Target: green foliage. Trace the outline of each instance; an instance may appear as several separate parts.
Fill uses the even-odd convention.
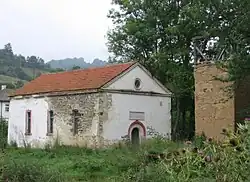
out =
[[[14,54],[12,47],[10,43],[9,43],[5,45],[3,49],[0,49],[0,83],[7,84],[9,84],[11,88],[19,88],[25,81],[29,81],[35,78],[41,74],[41,73],[48,72],[51,70],[48,64],[45,64],[45,63],[43,59],[36,56],[31,56],[26,58],[23,56]],[[22,84],[19,83],[22,82]]]
[[[202,148],[204,145],[204,141],[208,140],[207,139],[204,133],[202,133],[202,135],[195,136],[194,141],[194,146],[198,148]]]
[[[202,12],[206,7],[200,6],[194,9],[188,8],[194,4],[181,1],[172,0],[170,1],[161,0],[157,1],[141,1],[135,0],[127,1],[113,0],[113,4],[118,5],[119,9],[112,9],[108,15],[115,25],[113,29],[108,32],[108,47],[113,56],[110,60],[121,62],[133,60],[137,60],[141,63],[168,88],[172,91],[174,95],[172,109],[173,107],[173,125],[172,138],[176,139],[191,138],[194,134],[194,95],[194,83],[192,61],[190,51],[191,51],[192,39],[195,35],[203,34],[208,24],[212,24],[210,19],[213,16]],[[203,17],[205,24],[199,24],[196,20]]]
[[[142,1],[140,0],[113,0],[112,3],[120,8],[111,9],[108,16],[113,22],[114,26],[108,33],[108,47],[113,56],[109,59],[113,62],[117,61],[122,62],[130,60],[137,60],[143,64],[146,68],[174,93],[173,103],[172,107],[173,113],[173,129],[172,133],[176,135],[171,137],[178,139],[192,138],[194,134],[194,99],[193,56],[194,52],[193,48],[194,44],[193,38],[198,37],[203,37],[203,42],[199,42],[199,48],[208,59],[216,59],[224,48],[225,54],[220,58],[225,60],[231,80],[238,80],[250,74],[250,39],[249,37],[250,33],[248,24],[250,15],[249,13],[250,3],[246,0],[241,1],[235,0],[227,0],[223,1],[219,0],[196,0],[192,1],[174,0],[159,0],[155,1],[147,0]],[[211,40],[215,41],[215,45],[210,45]]]
[[[52,73],[62,72],[65,71],[65,70],[61,68],[57,68],[50,71]]]
[[[147,181],[158,182],[165,181],[174,182],[178,181],[183,182],[198,182],[202,181],[213,182],[217,181],[224,182],[233,181],[246,182],[250,180],[249,176],[250,158],[250,125],[239,125],[237,134],[230,131],[224,130],[225,141],[219,143],[210,139],[200,138],[202,145],[198,148],[195,143],[188,142],[184,143],[175,143],[158,138],[148,140],[144,142],[140,148],[134,149],[121,144],[105,149],[92,149],[73,147],[59,146],[55,148],[39,149],[32,149],[28,150],[24,149],[8,148],[5,152],[4,160],[0,160],[2,177],[10,182],[25,181],[45,181],[105,181],[128,182],[133,181],[142,182]]]
[[[8,89],[13,89],[22,87],[26,81],[17,79],[18,78],[15,78],[3,75],[0,75],[0,85],[6,85]]]
[[[62,182],[67,180],[63,178],[62,178],[60,174],[54,171],[49,171],[47,168],[46,170],[39,165],[39,163],[29,161],[29,162],[24,161],[20,162],[16,162],[12,160],[13,161],[8,161],[8,164],[4,165],[4,169],[2,171],[2,180],[12,182],[21,182],[19,181],[26,182],[47,182],[51,181],[56,182]]]
[[[6,147],[7,143],[8,129],[8,125],[7,121],[3,120],[0,119],[0,134],[1,132],[0,139],[0,146],[2,149]]]
[[[234,0],[230,0],[227,4],[231,3],[230,9],[223,9],[224,13],[231,14],[228,17],[230,23],[228,25],[227,33],[227,37],[224,38],[226,39],[221,39],[221,41],[224,41],[227,47],[230,52],[230,56],[228,59],[228,64],[227,64],[229,75],[230,73],[230,80],[234,81],[238,81],[245,77],[250,75],[250,56],[249,52],[250,48],[249,46],[250,44],[250,40],[249,36],[250,30],[248,25],[247,27],[249,20],[250,22],[250,14],[249,10],[250,6],[249,2],[247,0],[239,1]]]
[[[72,69],[73,70],[81,69],[81,67],[79,66],[73,66]]]

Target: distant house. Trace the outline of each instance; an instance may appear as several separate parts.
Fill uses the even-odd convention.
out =
[[[108,145],[125,138],[130,139],[133,143],[138,144],[145,138],[149,138],[156,134],[169,137],[171,133],[171,93],[148,72],[140,63],[131,62],[129,63],[111,65],[98,68],[94,68],[42,75],[24,86],[18,90],[11,96],[9,125],[8,134],[8,142],[15,141],[21,147],[24,143],[28,143],[33,147],[42,147],[47,144],[52,144],[57,141],[65,145],[73,145],[93,147],[99,147]]]
[[[10,99],[8,95],[13,91],[12,89],[8,89],[7,90],[6,85],[1,85],[0,96],[0,120],[3,120],[1,119],[8,121],[9,117],[9,109]]]

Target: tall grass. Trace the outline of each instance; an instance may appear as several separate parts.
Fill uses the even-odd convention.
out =
[[[192,143],[175,143],[159,138],[146,141],[139,149],[134,149],[125,145],[116,145],[107,149],[96,149],[94,150],[85,148],[58,146],[54,148],[38,149],[27,150],[11,148],[7,149],[5,155],[0,159],[2,181],[16,182],[20,181],[24,182],[43,181],[43,182],[50,181],[60,182],[67,181],[87,181],[91,182],[100,181],[104,182],[108,181],[121,182],[162,182],[167,181],[172,182],[196,182],[205,181],[209,182],[250,181],[250,125],[239,125],[239,132],[236,134],[225,130],[224,133],[227,137],[226,142],[218,143],[210,139],[205,139],[204,137],[198,138]]]

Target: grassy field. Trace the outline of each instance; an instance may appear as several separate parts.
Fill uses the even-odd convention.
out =
[[[35,74],[36,76],[39,72],[43,74],[44,73],[48,73],[48,71],[43,70],[39,69],[35,68],[37,69],[29,68],[22,68],[22,69],[29,77],[33,78]]]
[[[27,80],[23,80],[18,78],[5,75],[1,75],[0,73],[0,84],[9,84],[13,83],[12,84],[17,82],[18,81],[22,81],[23,83],[27,82]],[[28,75],[30,78],[34,78],[32,77],[37,76],[38,73],[48,73],[48,71],[37,69],[35,69],[35,71],[31,68],[22,68],[22,69],[26,75]]]
[[[168,149],[170,150],[177,149],[178,145],[171,143],[163,141],[152,141],[152,142],[145,144],[139,150],[135,150],[131,148],[119,145],[106,149],[100,150],[102,149],[91,150],[93,149],[80,148],[64,147],[49,149],[40,150],[28,149],[16,149],[12,148],[7,150],[5,156],[5,161],[14,161],[11,166],[13,169],[13,165],[22,165],[22,168],[28,168],[24,165],[31,166],[35,168],[40,167],[49,171],[53,171],[57,177],[61,177],[70,181],[127,181],[127,175],[134,170],[138,171],[145,161],[145,157],[148,152],[156,151],[157,152],[162,152]]]
[[[24,83],[24,80],[20,80],[20,79],[8,76],[4,75],[0,75],[0,83],[4,84],[5,83],[14,83],[18,81],[23,81]]]
[[[3,153],[0,162],[3,181],[18,182],[44,182],[48,181],[55,182],[87,181],[92,182],[150,182],[198,182],[205,181],[209,182],[250,181],[250,130],[246,127],[242,129],[240,134],[234,135],[229,132],[225,132],[229,140],[222,143],[216,143],[211,139],[205,140],[198,136],[192,144],[176,143],[159,139],[154,139],[146,141],[141,147],[136,149],[124,144],[118,144],[107,149],[93,149],[66,147],[59,147],[40,149],[29,149],[31,148],[17,149],[12,147],[5,149],[5,153]]]

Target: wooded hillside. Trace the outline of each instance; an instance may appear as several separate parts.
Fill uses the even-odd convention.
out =
[[[17,88],[21,86],[26,82],[31,80],[43,73],[52,71],[52,70],[48,64],[45,64],[44,60],[42,58],[35,56],[31,56],[25,57],[22,55],[18,55],[13,52],[12,47],[10,43],[9,43],[4,46],[4,48],[0,49],[0,86],[1,84],[5,84],[10,88]]]

